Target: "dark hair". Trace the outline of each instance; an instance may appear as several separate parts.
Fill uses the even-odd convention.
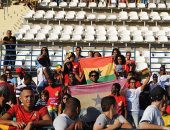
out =
[[[129,84],[131,80],[135,80],[136,82],[136,78],[135,77],[131,77],[129,80]]]
[[[63,112],[65,108],[65,104],[66,105],[63,101],[63,100],[61,100],[61,112]],[[64,96],[67,96],[69,100],[70,97],[71,99],[71,95],[67,93],[65,93],[62,95],[62,99],[63,99]]]
[[[71,62],[66,62],[64,65],[64,74],[69,74],[67,73],[72,72],[73,68],[73,66]],[[70,66],[70,70],[67,66],[68,63]]]
[[[161,101],[163,97],[166,93],[166,91],[159,85],[158,85],[152,89],[150,93],[151,100],[152,102],[155,101]]]
[[[78,106],[80,109],[81,105],[80,102],[77,98],[73,97],[71,97],[66,101],[66,105],[65,108],[71,110],[72,112],[76,112],[75,111]]]
[[[10,98],[9,97],[10,95],[10,91],[9,87],[5,84],[1,84],[0,87],[0,95],[1,95],[6,98]],[[7,99],[7,100],[8,100],[9,99]]]
[[[28,74],[25,74],[24,79],[24,80],[28,80],[28,79],[32,80],[32,75]]]
[[[92,51],[88,51],[88,53],[92,53],[92,57],[94,57],[94,52]]]
[[[119,49],[118,48],[114,48],[112,51],[112,56],[113,54],[113,53],[116,49],[117,52],[117,55],[121,55],[121,53]]]
[[[47,51],[47,55],[49,58],[49,52],[47,47],[42,47],[41,50],[41,56],[43,53],[43,49],[46,49]]]
[[[122,65],[125,65],[126,64],[126,60],[124,56],[122,55],[117,55],[114,60],[114,62],[117,66],[118,64],[118,58],[119,56],[122,60]]]
[[[89,78],[93,72],[94,73],[98,76],[96,77],[99,77],[99,72],[95,70],[93,70],[89,72]]]
[[[114,87],[118,90],[120,91],[121,87],[119,83],[114,83],[112,86],[112,90],[111,91],[113,94],[113,87]]]
[[[43,90],[41,93],[41,95],[45,95],[48,99],[49,97],[49,92],[47,90]]]
[[[97,51],[92,54],[95,55],[96,53],[99,54],[99,57],[102,57],[101,53]]]
[[[75,50],[80,49],[81,52],[81,47],[79,46],[77,46]]]
[[[7,82],[7,78],[6,74],[2,74],[0,77],[0,80],[3,81]]]
[[[112,96],[107,96],[103,98],[102,97],[101,103],[101,107],[103,112],[105,112],[109,111],[109,110],[112,104],[113,105],[115,106],[116,105],[116,101],[114,97]]]
[[[128,51],[127,50],[126,55],[129,53],[132,54],[130,53],[132,52]]]

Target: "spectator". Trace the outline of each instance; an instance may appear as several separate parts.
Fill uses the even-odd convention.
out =
[[[116,65],[116,72],[115,72],[117,79],[125,79],[126,77],[126,75],[125,70],[124,70],[122,65]]]
[[[149,89],[150,91],[158,85],[159,85],[158,81],[158,77],[157,74],[153,74],[152,77],[153,79],[154,80],[150,81],[149,85]]]
[[[63,68],[64,68],[63,74],[64,80],[64,85],[67,86],[68,86],[69,80],[69,73],[71,73],[73,69],[73,66],[71,62],[67,62],[65,63]]]
[[[113,96],[115,98],[117,105],[117,109],[116,109],[118,114],[121,115],[123,115],[127,120],[127,105],[126,100],[124,96],[120,95],[120,91],[121,87],[119,83],[114,83],[112,86],[112,88],[110,96]]]
[[[73,73],[69,73],[68,77],[69,75],[69,81],[68,86],[72,86],[80,84],[80,83],[76,78],[75,76],[77,76]]]
[[[159,71],[160,76],[165,75],[166,75],[166,69],[164,65],[163,64],[160,68],[160,73]]]
[[[81,49],[78,45],[75,50],[76,53],[74,61],[77,62],[79,62],[80,58],[84,58],[85,57],[81,55]]]
[[[107,97],[102,98],[101,102],[101,106],[103,113],[98,116],[94,125],[93,130],[102,130],[106,129],[111,130],[121,128],[130,128],[128,129],[132,128],[132,127],[128,121],[121,115],[119,115],[116,111],[116,102],[115,98],[111,96],[107,96]]]
[[[162,118],[161,111],[160,113],[160,109],[162,106],[162,102],[164,99],[165,94],[165,90],[162,87],[158,86],[154,88],[153,89],[150,94],[152,103],[151,104],[151,105],[146,108],[143,115],[141,120],[140,121],[139,128],[142,129],[153,129],[166,130],[170,130],[170,128],[164,126],[164,122]]]
[[[13,78],[12,75],[11,71],[7,69],[5,72],[5,73],[7,77],[7,81],[11,86],[14,90],[15,91],[17,84],[17,80],[14,76]]]
[[[90,58],[94,57],[94,52],[93,51],[89,51],[88,54],[89,59]]]
[[[15,50],[16,46],[16,37],[12,36],[12,34],[11,30],[8,30],[6,34],[7,36],[6,35],[3,39],[3,44],[4,44],[6,49],[6,53],[4,59],[4,73],[5,71],[6,70],[8,65],[12,66],[11,67],[11,69],[13,69],[15,65],[16,53],[16,48]]]
[[[47,90],[49,93],[49,99],[47,105],[49,113],[52,119],[53,121],[57,115],[58,105],[59,105],[61,101],[61,97],[62,89],[61,85],[56,85],[55,80],[53,79],[49,79],[48,82],[48,86],[44,89]]]
[[[139,98],[140,94],[144,89],[149,81],[150,77],[148,76],[144,82],[143,85],[137,88],[136,87],[136,79],[132,77],[132,78],[129,79],[130,84],[130,88],[125,91],[127,103],[128,116],[128,120],[134,127],[138,127],[140,113],[138,112],[140,112],[139,105]]]
[[[67,100],[72,96],[70,94],[66,93],[64,94],[63,94],[61,102],[59,105],[58,110],[58,115],[63,113],[65,109],[65,107]]]
[[[68,129],[73,130],[82,130],[83,128],[86,130],[88,129],[84,128],[86,126],[85,125],[78,117],[80,113],[81,109],[80,101],[76,98],[72,97],[68,99],[65,106],[65,110],[63,114],[61,114],[54,120],[53,125],[55,129],[56,130],[64,130]]]
[[[43,106],[47,106],[47,103],[49,99],[49,92],[47,90],[43,90],[40,95],[40,99],[37,101],[36,106],[40,106],[39,105]]]
[[[113,59],[114,60],[117,55],[121,55],[121,53],[119,49],[118,48],[114,48],[112,51],[112,55]]]
[[[130,71],[135,71],[136,65],[135,66],[135,61],[131,59],[131,53],[132,52],[128,51],[126,53],[126,69],[127,73]]]
[[[0,84],[0,117],[2,117],[2,116],[10,107],[10,106],[6,104],[8,100],[10,95],[10,91],[7,85],[3,84]]]
[[[35,107],[34,101],[35,101],[34,93],[32,89],[29,87],[24,87],[21,91],[20,97],[20,101],[21,101],[23,105],[15,105],[11,108],[1,117],[0,124],[9,125],[11,125],[16,127],[19,129],[23,129],[25,128],[27,130],[28,128],[28,130],[43,126],[51,125],[51,119],[47,111],[47,109],[48,108],[39,106],[40,107]],[[10,120],[14,117],[16,117],[16,121]]]
[[[99,72],[95,70],[93,70],[89,72],[89,79],[90,79],[92,83],[98,83],[99,76]]]
[[[63,77],[62,70],[62,66],[58,64],[56,67],[55,71],[54,72],[54,77],[56,84],[63,84]]]
[[[95,53],[94,51],[94,57],[102,57],[101,53],[96,51]]]
[[[17,79],[17,85],[19,85],[23,83],[24,81],[24,79],[25,73],[23,68],[16,68],[16,72],[18,76]]]

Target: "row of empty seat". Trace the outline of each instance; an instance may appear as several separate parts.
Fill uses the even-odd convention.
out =
[[[17,40],[23,40],[28,41],[26,40],[45,41],[43,40],[52,41],[59,41],[57,40],[64,41],[70,41],[68,40],[77,41],[98,41],[119,42],[117,41],[124,42],[169,42],[168,38],[170,37],[170,27],[163,27],[159,28],[158,26],[147,27],[143,26],[139,27],[135,26],[128,27],[124,26],[117,26],[119,27],[113,26],[101,26],[85,25],[87,26],[79,25],[74,25],[76,26],[68,25],[56,25],[52,26],[48,25],[45,25],[41,27],[40,25],[31,25],[33,26],[27,25],[23,25],[16,35]]]
[[[68,2],[63,2],[59,3],[59,6],[56,2],[52,2],[49,0],[44,0],[38,5],[41,7],[55,8],[57,7],[61,8],[65,8],[67,7],[72,8],[73,6],[73,8],[77,7],[80,8],[84,8],[88,7],[89,8],[97,8],[95,7],[103,8],[110,7],[108,8],[112,7],[122,9],[130,8],[131,9],[146,9],[144,8],[153,9],[170,9],[170,3],[157,3],[159,4],[153,3],[149,3],[147,7],[144,3],[127,3],[129,4],[123,3],[118,3],[120,4],[116,5],[116,0],[112,0],[112,4],[110,5],[111,4],[106,4],[106,2],[100,2],[98,3],[94,2],[90,2],[87,4],[86,2],[82,2],[74,1],[67,3]]]
[[[132,11],[128,13],[129,12],[123,11],[119,12],[118,14],[116,13],[88,13],[84,11],[77,11],[79,12],[73,11],[67,11],[69,12],[63,11],[59,11],[57,12],[50,10],[46,12],[43,10],[39,10],[35,12],[33,11],[31,11],[27,13],[23,16],[26,19],[30,19],[35,20],[39,19],[50,20],[79,20],[83,21],[88,20],[88,21],[95,20],[101,20],[118,21],[128,21],[126,20],[134,21],[132,20],[138,21],[136,20],[145,21],[170,21],[170,14],[167,12],[160,12],[162,13],[154,12],[149,12],[151,13],[144,12],[140,12]]]

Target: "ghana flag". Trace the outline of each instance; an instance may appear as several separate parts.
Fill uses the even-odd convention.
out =
[[[114,73],[114,69],[113,60],[111,56],[109,57],[104,57],[88,58],[81,58],[80,61],[81,68],[83,69],[87,83],[87,84],[91,83],[90,79],[89,78],[89,72],[93,70],[95,70],[99,72],[99,80],[97,81],[102,82],[111,81],[115,79],[116,77]]]
[[[17,130],[17,127],[5,125],[0,124],[0,130]]]

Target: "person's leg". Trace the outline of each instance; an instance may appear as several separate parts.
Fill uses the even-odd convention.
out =
[[[4,60],[4,64],[3,62],[4,68],[4,73],[7,69],[7,67],[9,63],[10,57],[6,55],[5,54]]]
[[[15,64],[16,56],[11,56],[10,60],[11,58],[10,64],[11,66],[11,70],[14,70],[15,66]]]
[[[136,128],[138,127],[139,123],[139,112],[133,111],[131,112],[134,123]]]
[[[134,121],[132,115],[131,111],[128,111],[128,114],[127,119],[130,124],[134,127],[135,127]]]

